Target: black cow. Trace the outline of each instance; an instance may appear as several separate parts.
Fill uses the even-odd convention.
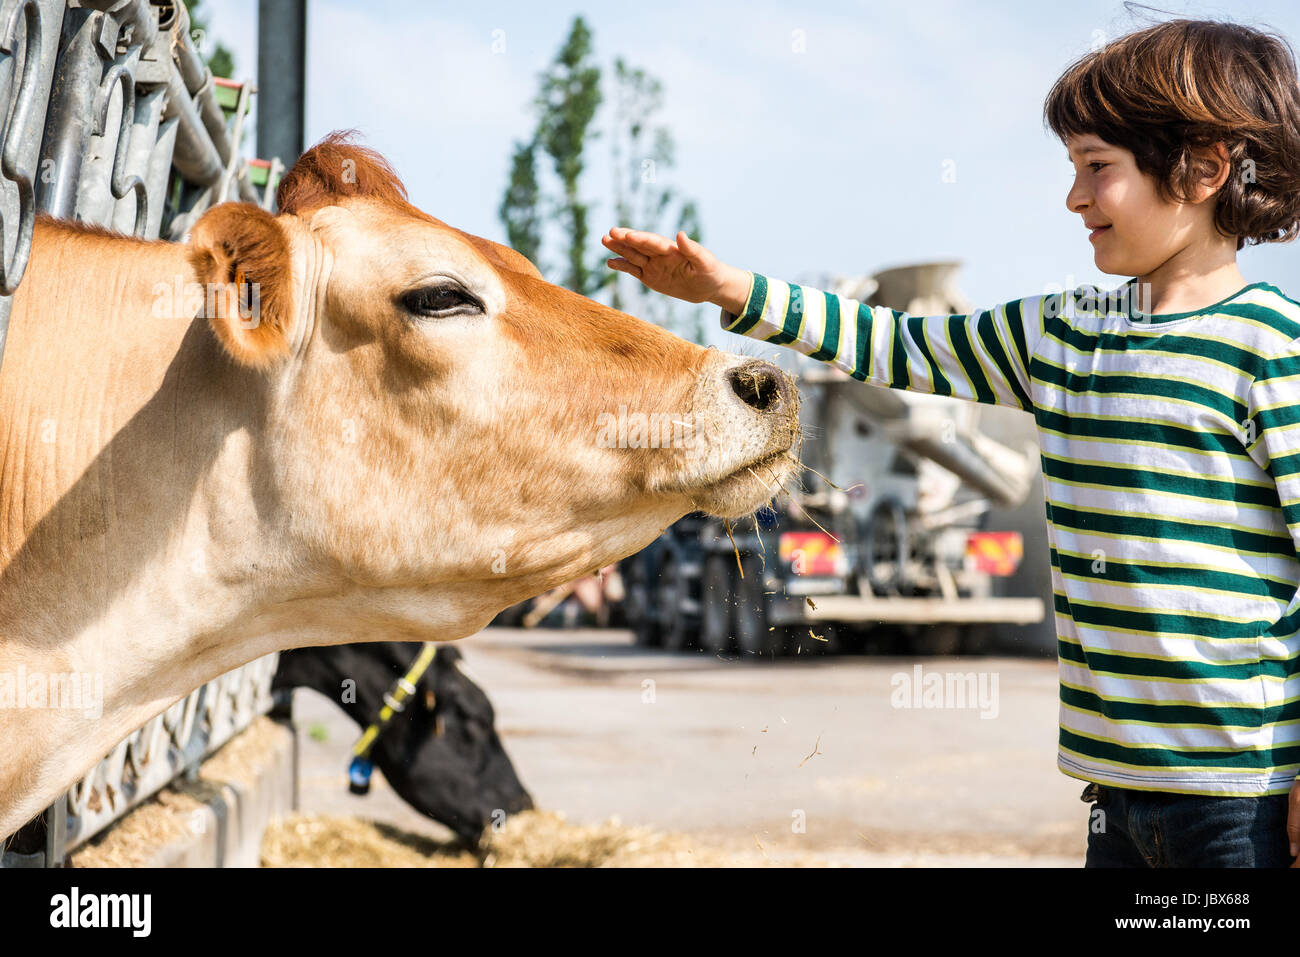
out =
[[[532,799],[521,783],[494,727],[494,710],[485,693],[459,669],[460,650],[444,643],[400,712],[395,714],[372,746],[370,758],[399,796],[415,809],[450,828],[467,847],[477,849],[484,828],[496,817],[534,808]],[[364,732],[379,713],[384,696],[407,671],[423,647],[419,643],[372,642],[303,648],[281,652],[272,687],[283,704],[292,687],[309,687],[336,701]],[[355,695],[344,695],[344,680],[355,680]]]

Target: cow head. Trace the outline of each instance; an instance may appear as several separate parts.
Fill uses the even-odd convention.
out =
[[[412,207],[395,173],[381,157],[335,134],[313,148],[284,176],[277,217],[240,203],[209,210],[193,230],[191,261],[201,280],[224,291],[209,300],[208,321],[232,362],[250,374],[265,413],[253,453],[257,499],[289,565],[316,568],[319,589],[366,591],[373,622],[404,638],[458,637],[481,628],[503,607],[637,551],[677,518],[696,509],[731,518],[747,514],[774,495],[795,470],[798,397],[788,377],[770,363],[699,347],[656,326],[546,282],[531,262],[505,246],[457,230]],[[434,618],[449,624],[440,633],[429,629]]]
[[[449,827],[466,846],[476,848],[484,828],[511,814],[534,808],[532,799],[522,785],[494,727],[494,710],[486,694],[468,675],[458,648],[443,644],[402,710],[394,716],[373,744],[370,756],[398,795],[419,812]],[[363,730],[374,720],[394,682],[406,672],[422,646],[391,641],[295,649],[282,653],[273,684],[275,690],[307,686],[338,702],[343,681],[354,681],[355,695],[346,696],[340,704]]]
[[[0,708],[7,753],[0,765],[0,834],[17,829],[129,733],[201,683],[265,653],[325,641],[450,640],[476,633],[505,607],[634,553],[690,510],[740,517],[768,499],[793,474],[798,398],[787,377],[767,363],[701,348],[647,323],[546,283],[529,261],[504,247],[456,230],[414,208],[383,158],[333,136],[301,157],[280,184],[278,216],[241,203],[215,206],[195,224],[189,245],[136,239],[95,227],[40,219],[33,227],[31,264],[12,304],[0,396],[5,422],[0,513],[0,673],[85,674],[104,684],[93,710]]]

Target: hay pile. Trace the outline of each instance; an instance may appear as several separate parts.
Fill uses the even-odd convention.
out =
[[[141,867],[158,865],[158,852],[173,843],[192,837],[191,828],[198,825],[206,801],[219,794],[222,783],[251,784],[276,746],[284,741],[285,730],[267,716],[260,716],[200,766],[197,782],[177,781],[134,809],[119,821],[72,852],[67,859],[68,867]]]
[[[190,828],[204,805],[193,794],[165,789],[149,801],[135,809],[109,829],[68,855],[66,863],[69,867],[92,868],[119,868],[157,866],[156,857],[160,849],[191,836]]]
[[[264,833],[261,850],[261,866],[268,867],[472,867],[479,863],[472,856],[459,852],[454,844],[442,845],[430,839],[381,824],[350,818],[332,817],[310,814],[295,814],[272,821]]]
[[[501,831],[488,831],[481,858],[452,841],[444,842],[381,822],[300,813],[272,821],[262,838],[261,863],[264,867],[680,867],[822,866],[816,857],[780,852],[744,836],[707,842],[693,836],[622,825],[616,817],[595,825],[572,824],[558,811],[531,811],[509,817]],[[120,822],[70,855],[69,864],[78,867],[122,867],[157,866],[159,850],[188,837],[207,800],[227,781],[247,782],[285,731],[263,717],[242,734],[233,739],[201,767],[198,782],[179,782],[134,810]]]
[[[647,828],[625,828],[614,818],[597,825],[570,825],[561,813],[546,811],[531,811],[512,816],[499,832],[489,832],[482,867],[713,867],[778,865],[759,847],[739,851],[705,845],[686,835],[657,832]],[[480,867],[480,859],[452,843],[445,844],[383,824],[353,819],[298,814],[272,823],[264,837],[261,860],[263,867]],[[815,859],[779,861],[780,866],[818,865]]]

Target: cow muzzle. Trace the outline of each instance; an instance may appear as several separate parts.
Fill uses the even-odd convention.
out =
[[[750,513],[777,494],[798,469],[797,444],[799,437],[799,395],[792,378],[772,362],[716,352],[697,382],[692,404],[693,440],[684,450],[679,476],[680,486],[699,510],[731,519]]]

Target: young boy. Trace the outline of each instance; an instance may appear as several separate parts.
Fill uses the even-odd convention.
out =
[[[1058,79],[1045,102],[1045,121],[1066,146],[1076,174],[1065,204],[1081,217],[1101,271],[1135,277],[1110,294],[1082,287],[1069,293],[1031,296],[966,316],[911,316],[730,267],[680,232],[675,240],[616,227],[601,241],[618,256],[609,265],[672,297],[720,305],[724,329],[798,350],[871,384],[1018,407],[1036,418],[1046,493],[1060,672],[1059,769],[1089,783],[1082,796],[1105,810],[1089,833],[1086,866],[1294,866],[1300,839],[1300,305],[1266,282],[1245,283],[1235,257],[1245,244],[1291,240],[1300,230],[1300,99],[1294,57],[1286,40],[1231,23],[1179,20],[1130,34],[1082,57]]]

